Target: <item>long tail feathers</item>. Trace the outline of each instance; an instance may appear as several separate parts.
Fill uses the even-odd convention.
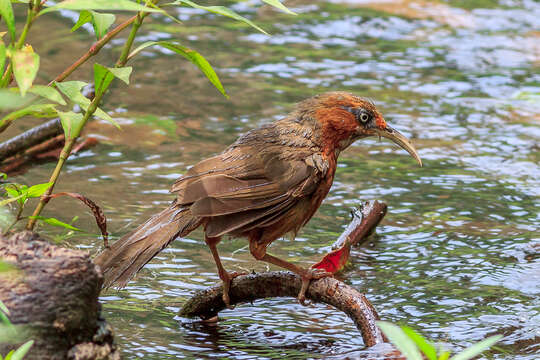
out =
[[[123,288],[131,278],[149,261],[178,236],[185,236],[199,226],[201,221],[199,217],[194,217],[189,209],[174,204],[153,216],[131,233],[118,240],[109,248],[98,254],[94,261],[100,267],[104,277],[104,287],[109,287],[113,285]]]

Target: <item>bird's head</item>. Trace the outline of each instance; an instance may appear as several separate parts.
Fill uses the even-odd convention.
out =
[[[311,115],[315,118],[322,131],[322,135],[324,146],[330,151],[335,151],[339,152],[358,139],[371,136],[376,136],[388,138],[405,150],[422,166],[421,160],[416,150],[410,141],[402,134],[387,124],[382,115],[377,109],[373,103],[368,100],[358,97],[346,92],[331,92],[312,97],[301,106],[305,108],[309,107]]]

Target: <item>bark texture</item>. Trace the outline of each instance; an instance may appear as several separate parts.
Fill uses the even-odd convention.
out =
[[[319,280],[312,281],[306,293],[306,298],[314,302],[329,304],[346,313],[353,321],[361,333],[366,346],[373,346],[386,340],[374,322],[380,319],[375,310],[366,297],[355,289],[334,278],[324,278]],[[301,278],[295,274],[285,271],[266,272],[237,277],[233,281],[229,292],[231,305],[252,301],[263,298],[274,297],[291,297],[296,298],[301,288]],[[197,316],[207,319],[214,317],[220,311],[226,308],[222,298],[222,286],[219,284],[198,293],[187,302],[180,311],[180,316],[191,317]]]
[[[87,254],[81,251],[63,248],[52,245],[31,232],[22,232],[7,238],[0,237],[0,259],[15,266],[19,270],[14,276],[12,272],[0,274],[0,298],[10,311],[9,317],[12,324],[25,327],[25,336],[36,341],[25,359],[119,359],[120,355],[113,343],[112,332],[100,315],[100,307],[98,297],[102,284],[102,278]],[[10,349],[14,348],[14,344],[2,344],[0,338],[0,353],[4,354]]]

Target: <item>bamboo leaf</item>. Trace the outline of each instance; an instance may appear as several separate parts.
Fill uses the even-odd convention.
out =
[[[12,54],[13,70],[14,76],[18,84],[21,95],[25,96],[27,90],[31,87],[39,68],[39,55],[34,52],[30,46],[28,46],[21,50],[17,50]]]
[[[15,21],[11,0],[0,0],[0,14],[2,18],[5,22],[9,31],[12,43],[13,41],[14,43],[16,38],[15,27]]]
[[[188,0],[178,0],[173,3],[176,4],[185,4],[195,8],[203,10],[228,17],[247,24],[252,27],[265,34],[268,35],[268,33],[248,19],[242,16],[230,9],[226,7],[222,6],[205,6],[199,5]]]
[[[196,65],[206,76],[209,80],[224,96],[228,98],[226,92],[217,75],[208,61],[198,52],[178,44],[166,41],[150,41],[142,44],[134,50],[132,52],[127,58],[131,58],[144,49],[151,46],[156,45],[166,48],[176,53],[181,55]]]
[[[264,2],[287,13],[293,15],[297,15],[297,14],[289,9],[285,6],[278,0],[261,0]]]
[[[55,5],[42,10],[40,14],[66,9],[67,10],[93,10],[126,11],[162,12],[164,12],[160,9],[147,7],[148,6],[141,5],[133,1],[125,0],[65,0]]]
[[[487,349],[503,338],[503,335],[496,335],[486,338],[486,339],[475,344],[466,349],[460,353],[452,357],[450,360],[468,360],[473,358],[480,354]]]
[[[382,321],[377,321],[376,323],[382,331],[388,338],[397,349],[409,360],[422,360],[422,357],[416,345],[403,331],[400,327],[391,323]]]
[[[65,101],[61,95],[57,90],[50,86],[39,85],[35,85],[28,89],[28,92],[35,94],[48,99],[52,101],[56,102],[62,105],[66,105]]]

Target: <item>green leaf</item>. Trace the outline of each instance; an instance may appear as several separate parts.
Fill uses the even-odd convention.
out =
[[[3,74],[6,57],[6,47],[3,41],[0,38],[0,73],[2,73]]]
[[[34,80],[37,74],[39,66],[39,55],[34,52],[29,47],[24,49],[15,51],[12,56],[13,70],[14,76],[18,84],[21,95],[24,96],[27,90],[31,87]]]
[[[98,40],[105,35],[110,26],[114,23],[115,19],[115,15],[111,14],[102,14],[94,11],[84,10],[80,12],[79,18],[75,25],[71,29],[72,32],[76,30],[86,23],[91,22],[96,36]]]
[[[416,332],[412,328],[405,326],[400,327],[408,337],[415,342],[418,347],[426,356],[430,360],[437,360],[437,352],[435,347],[430,343],[422,336]]]
[[[89,101],[88,99],[81,94],[81,89],[88,83],[80,81],[66,81],[62,82],[56,82],[55,84],[58,89],[67,97],[72,101],[78,104],[82,101],[84,102],[83,98]]]
[[[32,346],[34,342],[35,341],[31,340],[21,345],[13,354],[12,353],[11,360],[22,360]]]
[[[82,129],[83,119],[83,115],[80,113],[76,113],[71,111],[69,112],[64,112],[58,111],[58,115],[59,115],[64,132],[67,139],[74,139],[78,137]]]
[[[487,349],[503,338],[503,335],[496,335],[485,339],[471,346],[460,353],[452,357],[450,360],[466,360],[471,359],[480,354]]]
[[[164,41],[150,41],[142,44],[134,50],[132,52],[127,58],[131,58],[144,49],[150,46],[156,45],[164,47],[181,55],[196,65],[206,76],[210,81],[224,96],[228,98],[228,96],[217,75],[210,64],[201,54],[196,51],[175,43]]]
[[[115,76],[127,84],[129,84],[129,78],[132,71],[132,67],[128,67],[114,68],[106,67],[95,62],[94,67],[94,79],[96,91],[97,94],[101,94],[108,86]]]
[[[0,111],[2,111],[19,108],[19,107],[27,105],[36,97],[27,95],[24,99],[18,92],[15,92],[10,89],[0,89]]]
[[[210,12],[228,17],[245,23],[251,26],[261,32],[268,35],[268,33],[248,19],[238,14],[232,10],[223,6],[205,6],[199,5],[188,0],[178,0],[173,3],[178,4],[185,4],[190,6],[194,8],[201,9]]]
[[[129,80],[132,70],[132,66],[127,66],[129,67],[120,67],[116,68],[116,67],[111,68],[107,68],[114,76],[118,78],[122,81],[127,84],[129,84]]]
[[[8,315],[10,314],[9,310],[1,300],[0,301],[0,312],[2,312]]]
[[[108,87],[110,83],[114,78],[114,75],[110,72],[108,68],[100,64],[96,63],[94,65],[94,75],[95,93],[101,95]]]
[[[0,178],[4,178],[2,179],[6,180],[8,176],[6,175],[8,174],[4,173],[0,172]]]
[[[16,197],[22,194],[22,190],[15,184],[9,184],[4,187],[4,189],[9,197]]]
[[[50,187],[53,183],[52,182],[48,182],[48,183],[39,184],[29,187],[27,191],[27,195],[29,198],[33,198],[42,196]]]
[[[36,104],[30,105],[24,108],[10,113],[3,117],[0,121],[0,127],[7,123],[27,115],[32,115],[38,117],[51,117],[56,116],[57,112],[56,108],[56,104],[46,103],[48,104]]]
[[[11,42],[15,42],[16,38],[15,27],[15,21],[11,0],[0,0],[0,14],[2,18],[6,23],[9,32],[11,37]]]
[[[292,15],[298,15],[292,11],[285,6],[278,0],[261,0],[264,2],[285,12]]]
[[[65,0],[55,5],[42,10],[40,14],[44,14],[52,11],[56,11],[64,9],[71,10],[88,10],[133,11],[156,12],[164,12],[160,9],[147,7],[128,0]]]
[[[450,352],[446,351],[443,351],[440,355],[438,359],[439,360],[448,360],[450,356]]]
[[[422,360],[422,357],[416,345],[403,331],[400,327],[391,323],[382,321],[377,321],[377,324],[382,331],[388,338],[397,349],[409,360]]]
[[[79,15],[79,17],[77,21],[71,29],[71,32],[73,32],[80,28],[83,25],[92,21],[92,15],[90,11],[88,10],[82,10]]]
[[[79,105],[86,111],[91,102],[90,100],[83,95],[80,91],[87,83],[80,81],[67,81],[63,82],[57,82],[56,85],[61,92],[65,95],[72,101]],[[116,126],[118,128],[120,128],[119,124],[115,121],[105,112],[99,108],[96,108],[95,115],[100,118],[109,122]]]
[[[10,198],[0,201],[0,207],[4,206],[12,202],[17,201],[22,198],[26,196],[26,194],[21,194],[21,195],[14,197]]]
[[[81,230],[69,224],[63,222],[55,218],[47,218],[40,216],[31,216],[28,218],[39,220],[44,222],[50,225],[61,227],[76,231],[81,231]]]
[[[48,99],[52,101],[56,102],[62,105],[66,105],[65,101],[61,95],[57,90],[50,86],[39,85],[35,85],[28,89],[28,93],[32,93]]]
[[[92,22],[96,36],[98,40],[104,36],[107,32],[110,26],[114,23],[115,19],[115,15],[111,14],[106,14],[108,13],[103,14],[93,11],[92,12],[93,22]]]

